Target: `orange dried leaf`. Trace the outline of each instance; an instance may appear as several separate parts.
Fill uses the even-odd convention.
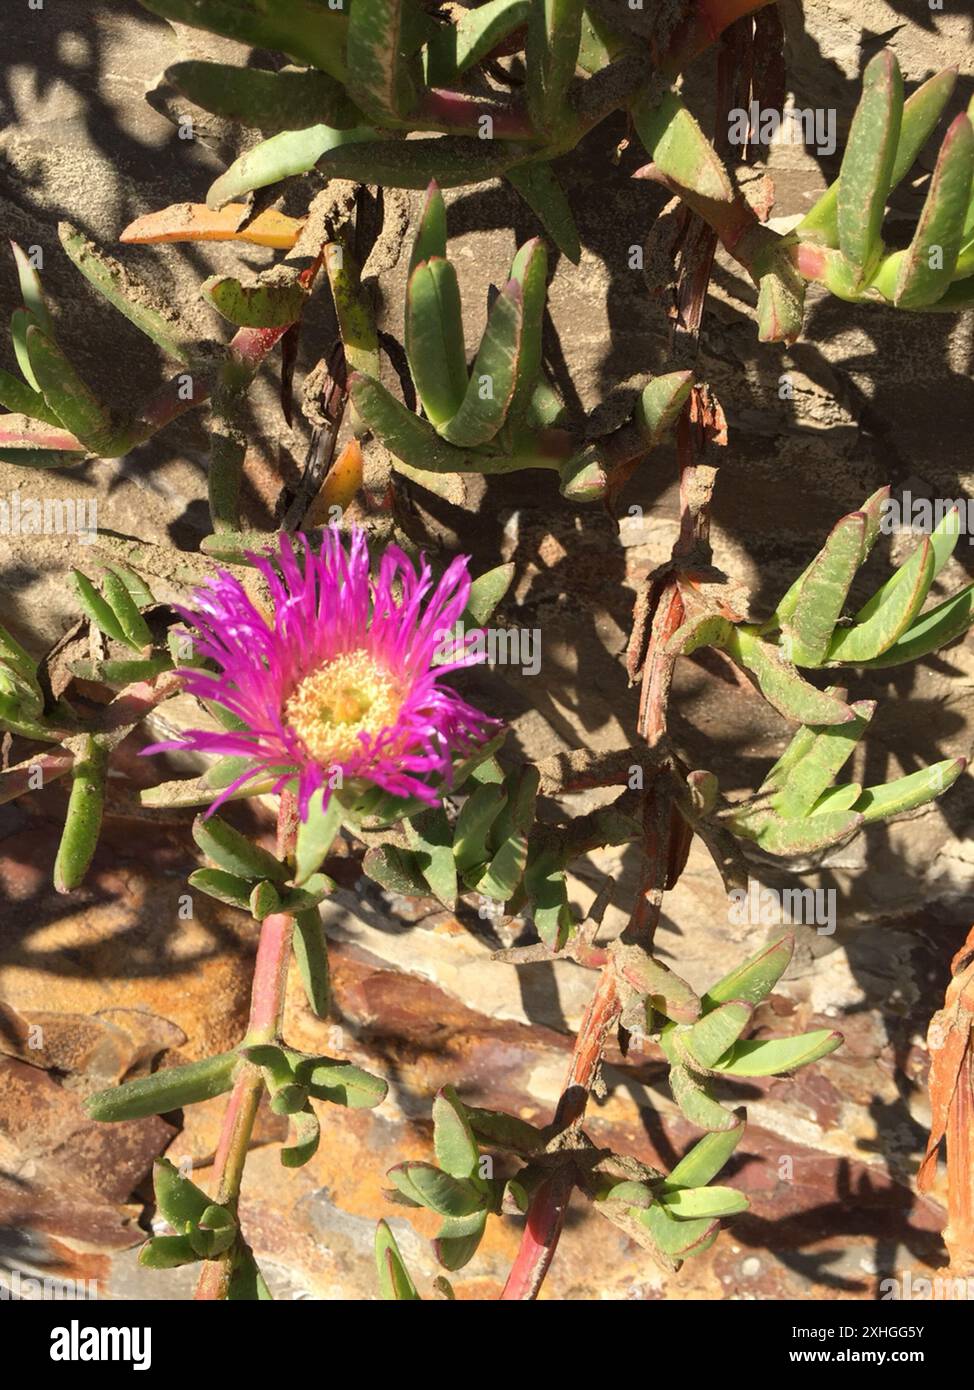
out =
[[[230,204],[216,212],[201,204],[181,203],[141,217],[129,224],[121,234],[120,241],[129,244],[145,244],[186,241],[239,241],[280,249],[290,249],[296,242],[305,223],[274,210],[262,212],[241,230],[237,230],[247,210],[243,204]]]
[[[931,1129],[926,1153],[916,1179],[920,1192],[929,1191],[935,1179],[939,1144],[946,1138],[948,1224],[943,1236],[950,1256],[950,1268],[962,1273],[974,1269],[974,1175],[971,1171],[971,1160],[974,1149],[974,928],[952,962],[952,978],[947,991],[944,1009],[935,1014],[929,1028]]]
[[[361,486],[363,479],[363,456],[358,441],[354,438],[349,440],[332,466],[324,482],[314,512],[326,518],[333,506],[345,510]]]

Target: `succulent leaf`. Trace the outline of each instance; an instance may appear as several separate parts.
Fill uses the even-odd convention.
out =
[[[31,316],[31,320],[49,337],[54,338],[54,323],[45,299],[39,275],[29,258],[15,241],[11,243],[20,290],[24,310]]]
[[[507,789],[495,784],[486,784],[479,787],[468,797],[460,811],[455,828],[453,851],[459,873],[464,877],[491,857],[486,841],[492,825],[506,803]]]
[[[456,270],[450,261],[436,257],[418,264],[413,271],[408,284],[405,329],[405,342],[411,373],[428,418],[435,427],[446,425],[462,406],[468,385],[460,296]]]
[[[647,1211],[639,1213],[639,1218],[647,1228],[654,1242],[663,1254],[672,1257],[684,1258],[692,1254],[699,1254],[711,1244],[719,1231],[719,1223],[716,1219],[706,1218],[682,1221],[674,1216],[663,1206],[656,1202]]]
[[[943,142],[914,237],[908,249],[889,261],[900,264],[892,296],[897,307],[909,309],[925,308],[939,300],[953,278],[964,235],[964,224],[974,176],[974,130],[966,114],[961,114],[952,124]]]
[[[681,1221],[726,1217],[748,1209],[749,1203],[745,1194],[729,1187],[719,1186],[702,1186],[673,1189],[659,1194],[659,1201],[669,1215]]]
[[[353,101],[372,118],[386,124],[396,124],[407,114],[416,97],[415,87],[401,52],[402,0],[358,0],[350,8],[347,39],[348,91]]]
[[[349,388],[352,401],[364,425],[380,438],[395,458],[415,469],[442,473],[476,471],[477,457],[442,440],[431,426],[401,404],[381,383],[370,377],[355,373],[349,379]]]
[[[940,649],[964,634],[974,621],[974,583],[961,590],[957,594],[919,616],[890,647],[878,656],[858,663],[868,669],[879,669],[913,661]]]
[[[906,99],[902,113],[899,137],[890,180],[890,190],[898,185],[912,166],[940,118],[956,84],[957,70],[949,67],[931,77]],[[839,248],[838,219],[838,200],[839,180],[836,180],[796,228],[800,238],[818,241],[831,248]]]
[[[239,327],[258,328],[280,327],[294,322],[299,318],[309,294],[307,287],[297,278],[286,284],[261,284],[245,285],[237,277],[228,275],[215,275],[203,281],[200,291],[226,320]]]
[[[439,901],[451,911],[455,906],[458,893],[457,868],[453,851],[453,834],[441,806],[404,821],[405,832],[415,856],[414,862]]]
[[[490,441],[503,425],[513,398],[521,363],[525,302],[521,285],[512,278],[496,298],[466,388],[462,403],[452,418],[441,427],[440,433],[452,445],[466,449]]]
[[[433,178],[443,189],[499,177],[525,157],[523,146],[499,139],[485,140],[463,136],[423,137],[406,141],[393,141],[376,137],[369,139],[367,135],[330,144],[317,160],[317,167],[323,176],[399,188],[425,189]]]
[[[505,841],[493,857],[485,873],[477,882],[477,890],[481,895],[501,903],[506,903],[512,898],[523,877],[527,861],[528,847],[527,835],[518,832]]]
[[[476,1173],[481,1155],[464,1107],[452,1086],[447,1086],[438,1092],[433,1104],[434,1145],[438,1163],[444,1171],[457,1178],[470,1178]]]
[[[319,788],[310,798],[306,816],[299,824],[296,843],[294,883],[301,886],[315,873],[330,850],[342,823],[343,807],[334,794],[326,802],[324,790]]]
[[[309,1162],[318,1149],[320,1141],[320,1124],[312,1107],[308,1104],[304,1109],[298,1111],[290,1116],[290,1127],[289,1142],[280,1149],[281,1164],[289,1168],[300,1167]]]
[[[532,917],[539,939],[554,952],[566,946],[574,925],[567,889],[564,860],[557,851],[542,851],[536,855],[530,846],[524,877],[524,887],[531,905]]]
[[[513,562],[507,562],[485,572],[472,581],[464,617],[468,616],[477,626],[487,623],[507,593],[515,574],[515,566]]]
[[[579,264],[581,256],[580,238],[572,209],[551,164],[543,161],[534,161],[520,164],[508,169],[505,176],[538,219],[546,233],[557,248],[574,264]]]
[[[291,69],[274,71],[209,61],[189,60],[174,64],[166,70],[164,79],[197,106],[224,119],[255,127],[269,135],[288,130],[307,129],[310,115],[333,128],[346,128],[362,122],[361,114],[350,101],[343,85],[322,71]]]
[[[71,770],[71,788],[67,812],[54,868],[54,887],[58,893],[71,892],[81,884],[92,859],[101,829],[109,756],[108,749],[93,736],[85,735],[82,751],[77,754]]]
[[[394,1167],[387,1173],[397,1190],[421,1205],[445,1217],[462,1218],[470,1216],[484,1208],[485,1200],[483,1194],[470,1182],[456,1178],[429,1164],[418,1162],[407,1162]]]
[[[379,1221],[376,1232],[375,1249],[380,1291],[380,1297],[387,1301],[419,1301],[419,1295],[407,1271],[400,1252],[390,1228],[385,1221]]]
[[[103,594],[122,630],[124,641],[135,651],[141,653],[153,644],[152,634],[127,586],[116,572],[108,570],[103,579]]]
[[[721,1132],[737,1128],[739,1122],[734,1114],[711,1097],[702,1083],[682,1064],[676,1063],[670,1067],[669,1079],[675,1101],[686,1118],[699,1128],[712,1132]]]
[[[108,1122],[133,1120],[164,1113],[224,1094],[231,1089],[240,1058],[237,1052],[230,1051],[187,1065],[162,1069],[150,1075],[93,1094],[84,1101],[85,1109],[92,1119]]]
[[[709,203],[731,205],[736,201],[734,191],[726,170],[711,144],[677,92],[669,91],[660,99],[649,93],[635,103],[632,115],[638,134],[656,166],[680,191],[695,211]]]
[[[243,878],[257,878],[283,882],[291,876],[289,867],[217,816],[198,816],[194,822],[192,830],[194,840],[203,853],[222,869]]]
[[[467,1264],[476,1253],[486,1228],[488,1212],[484,1211],[460,1218],[446,1217],[433,1243],[434,1253],[441,1266],[451,1271],[458,1270]]]
[[[488,0],[475,9],[463,11],[456,23],[441,26],[430,40],[426,52],[426,80],[430,86],[452,86],[460,75],[483,60],[505,39],[526,22],[531,8],[531,0]]]
[[[660,1188],[661,1195],[676,1187],[693,1188],[704,1186],[721,1171],[739,1144],[745,1130],[745,1111],[736,1112],[737,1125],[722,1132],[707,1134],[691,1148],[677,1164]]]
[[[308,1005],[316,1016],[323,1019],[328,1016],[331,996],[329,962],[323,923],[319,911],[315,908],[297,913],[294,920],[293,951],[298,967]]]
[[[60,426],[61,422],[52,409],[47,405],[42,394],[29,385],[0,368],[0,406],[13,414],[21,414],[54,426]]]
[[[751,1040],[736,1043],[714,1068],[723,1074],[737,1076],[762,1076],[783,1074],[818,1060],[835,1050],[843,1041],[842,1035],[832,1030],[820,1030],[792,1037],[763,1040]]]
[[[637,946],[617,945],[613,952],[617,970],[628,985],[656,1011],[676,1022],[692,1024],[700,1017],[701,1001],[689,985],[664,963]]]
[[[966,758],[944,760],[887,784],[865,789],[854,806],[865,824],[874,823],[916,808],[933,800],[949,788],[963,772],[967,764]]]
[[[711,1069],[749,1024],[754,1008],[745,1000],[730,1000],[709,1010],[698,1021],[686,1028],[678,1028],[674,1034],[679,1044],[688,1051],[692,1060],[705,1069]]]
[[[322,123],[297,130],[288,130],[275,135],[246,151],[213,183],[207,193],[206,202],[209,208],[218,210],[242,195],[277,183],[291,176],[307,173],[329,152],[351,144],[376,141],[375,131],[361,125],[342,130]]]
[[[160,301],[132,270],[124,267],[101,251],[70,223],[65,221],[59,224],[58,231],[61,244],[72,262],[98,293],[163,350],[169,358],[185,364],[193,357],[194,336],[187,325],[182,324],[178,314]]]
[[[923,537],[911,556],[858,612],[853,626],[836,630],[829,646],[829,662],[852,664],[878,656],[890,648],[912,624],[922,607],[934,578],[936,566],[936,553],[929,537]]]
[[[564,120],[567,108],[566,95],[577,65],[580,44],[584,0],[537,0],[530,8],[525,53],[528,107],[534,125],[540,131],[555,132]]]
[[[764,640],[756,630],[742,626],[730,627],[726,649],[735,661],[752,675],[764,698],[784,716],[801,723],[840,724],[855,718],[849,706],[834,696],[818,690],[803,679],[795,668],[775,645]]]
[[[860,281],[866,280],[881,251],[880,233],[892,180],[904,104],[902,78],[896,58],[890,50],[883,50],[870,61],[864,72],[862,94],[854,116],[840,171],[837,205],[838,246]]]
[[[242,4],[237,0],[140,0],[144,8],[163,18],[206,30],[252,47],[283,51],[295,60],[318,67],[340,81],[346,78],[345,51],[349,17],[342,9],[334,9],[322,0],[287,0],[287,4],[277,3]]]
[[[433,179],[427,187],[410,261],[409,270],[410,277],[421,262],[428,261],[435,257],[447,259],[447,224],[445,203],[437,182]]]
[[[251,880],[217,869],[200,869],[190,874],[188,878],[189,885],[214,898],[249,913],[251,896],[254,886]]]
[[[36,326],[27,327],[26,340],[31,366],[46,402],[63,424],[91,453],[105,457],[113,457],[125,451],[126,431],[114,422],[108,409],[100,403],[57,345]]]
[[[388,1085],[386,1081],[346,1061],[337,1061],[323,1057],[310,1057],[300,1058],[298,1054],[292,1054],[292,1058],[297,1058],[293,1068],[296,1081],[307,1088],[312,1097],[351,1109],[374,1108],[384,1100],[388,1092]]]
[[[815,728],[813,739],[802,757],[790,767],[772,801],[775,810],[784,820],[796,820],[809,815],[853,752],[875,710],[875,701],[861,701],[850,706],[856,718],[844,724]]]
[[[783,636],[790,641],[789,656],[796,666],[818,667],[826,660],[833,632],[842,613],[849,589],[860,565],[865,545],[867,519],[863,513],[852,513],[839,521],[833,529],[822,550],[805,573],[792,614],[782,625]]]
[[[655,448],[669,432],[676,423],[690,394],[693,384],[693,373],[689,371],[677,371],[655,377],[643,389],[638,400],[634,414],[634,422],[648,449]]]
[[[548,254],[542,242],[535,238],[525,243],[518,251],[511,266],[510,279],[519,285],[522,297],[523,324],[519,351],[516,358],[515,388],[507,416],[509,428],[517,425],[529,409],[542,369],[542,333],[547,291]]]
[[[863,818],[856,810],[843,811],[823,811],[799,820],[787,821],[773,814],[760,824],[754,837],[767,853],[783,857],[807,855],[847,839],[863,824]],[[746,830],[746,824],[741,829]]]
[[[713,985],[702,997],[702,1003],[708,1010],[732,1000],[742,1000],[756,1005],[767,997],[790,963],[795,945],[794,934],[786,932],[764,947]]]

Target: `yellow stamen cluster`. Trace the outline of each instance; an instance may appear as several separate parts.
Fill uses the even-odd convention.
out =
[[[342,655],[303,678],[283,707],[286,721],[301,738],[310,755],[321,765],[333,764],[361,750],[360,733],[373,737],[396,723],[402,700],[402,693],[394,679],[366,651],[356,650]]]

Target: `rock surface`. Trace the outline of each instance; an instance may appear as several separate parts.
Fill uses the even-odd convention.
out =
[[[838,894],[835,934],[804,933],[796,963],[761,1018],[781,1032],[836,1025],[847,1046],[798,1077],[741,1089],[752,1122],[729,1174],[753,1201],[706,1255],[669,1277],[577,1199],[544,1296],[555,1298],[876,1297],[877,1281],[909,1265],[916,1275],[941,1262],[939,1207],[915,1195],[910,1179],[924,1136],[925,1029],[971,915],[971,777],[938,806],[868,833],[800,879]],[[221,1102],[166,1119],[103,1128],[84,1119],[82,1095],[163,1061],[190,1060],[236,1043],[244,1026],[254,928],[238,914],[199,897],[182,913],[191,856],[187,818],[148,823],[113,808],[89,886],[68,900],[49,890],[62,791],[0,808],[0,1265],[98,1281],[100,1296],[185,1297],[193,1274],[143,1271],[134,1254],[152,1219],[148,1175],[156,1153],[211,1163]],[[287,1297],[374,1297],[373,1222],[390,1214],[409,1265],[425,1287],[436,1272],[428,1242],[381,1195],[386,1167],[430,1152],[429,1106],[437,1086],[457,1079],[466,1098],[548,1121],[592,977],[569,963],[515,969],[487,959],[499,942],[489,922],[383,898],[349,860],[327,919],[335,956],[336,1018],[319,1024],[292,989],[287,1032],[294,1044],[350,1056],[393,1080],[389,1099],[374,1113],[320,1108],[324,1141],[309,1167],[281,1175],[278,1118],[262,1117],[244,1191],[243,1219],[276,1294]],[[837,517],[884,481],[930,497],[962,497],[971,489],[972,319],[857,310],[813,293],[805,337],[791,349],[756,344],[752,287],[722,258],[705,322],[700,369],[724,404],[732,430],[715,504],[715,561],[750,588],[755,613],[767,611]],[[213,123],[184,141],[142,93],[176,56],[233,51],[190,30],[173,31],[137,6],[60,2],[4,17],[16,55],[0,91],[0,213],[8,236],[41,249],[59,334],[92,384],[118,405],[161,382],[164,366],[144,339],[92,295],[60,253],[55,224],[65,215],[106,246],[132,217],[175,201],[199,201],[240,138]],[[619,531],[598,509],[573,510],[534,474],[488,482],[478,516],[415,492],[417,525],[464,546],[485,569],[501,550],[518,565],[505,620],[542,633],[542,666],[536,678],[503,668],[473,678],[486,704],[513,721],[514,747],[533,760],[568,746],[627,747],[637,708],[621,665],[635,585],[667,555],[677,528],[673,454],[664,448],[626,490]],[[665,323],[627,253],[646,238],[663,195],[627,178],[638,152],[611,162],[622,125],[595,134],[560,169],[581,210],[582,266],[558,262],[551,285],[551,357],[571,405],[599,431],[624,414],[636,387],[667,362]],[[910,85],[968,52],[970,21],[958,10],[915,22],[912,7],[875,0],[783,1],[795,106],[834,106],[845,133],[862,64],[889,33]],[[202,422],[189,417],[124,460],[46,476],[0,466],[0,496],[95,499],[100,528],[191,547],[207,528]],[[883,700],[867,755],[870,782],[971,748],[974,660],[965,644],[917,669],[856,681],[855,696]],[[713,769],[729,791],[753,787],[786,740],[786,725],[721,666],[683,662],[674,692],[673,727],[692,764]],[[73,536],[0,536],[2,619],[37,652],[77,620],[63,569],[90,566],[91,553]],[[762,942],[767,927],[735,925],[710,862],[696,848],[677,891],[667,897],[660,947],[697,986]],[[667,1167],[693,1138],[664,1091],[660,1057],[634,1053],[606,1068],[607,1097],[592,1109],[591,1137]],[[505,189],[496,183],[448,195],[452,250],[464,287],[468,348],[479,330],[487,291],[536,224]],[[275,364],[264,372],[253,402],[248,507],[264,523],[279,479],[298,475],[308,433],[281,420]],[[175,246],[124,252],[145,276],[191,307],[204,276],[242,263],[260,269],[272,254],[253,248]],[[805,210],[838,166],[795,146],[778,146],[770,159],[783,220]],[[638,864],[631,850],[596,856],[573,879],[573,900],[586,907],[607,875],[614,881],[607,930],[615,930],[631,905]],[[493,1222],[478,1258],[456,1281],[459,1297],[496,1297],[516,1248],[518,1222]],[[316,297],[303,337],[298,381],[333,341],[328,296]],[[379,276],[384,328],[400,338],[404,257]],[[973,570],[967,536],[942,581],[949,592]],[[17,303],[10,266],[0,278],[0,323]],[[896,207],[915,216],[923,189],[905,184]],[[219,333],[217,318],[197,306],[201,333]],[[880,574],[896,546],[881,545],[870,574]],[[971,79],[962,76],[951,111],[970,99]],[[690,84],[705,109],[709,73]]]

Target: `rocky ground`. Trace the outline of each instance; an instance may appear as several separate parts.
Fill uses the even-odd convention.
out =
[[[972,779],[966,776],[943,804],[865,835],[800,878],[838,894],[836,933],[802,932],[795,963],[758,1020],[778,1032],[839,1026],[846,1046],[799,1076],[737,1088],[750,1122],[728,1178],[752,1199],[707,1254],[667,1277],[577,1198],[545,1297],[877,1297],[878,1280],[906,1267],[920,1275],[942,1261],[940,1206],[917,1196],[910,1180],[926,1136],[924,1033],[970,921]],[[153,1156],[192,1157],[205,1183],[222,1104],[111,1128],[86,1121],[80,1098],[158,1061],[190,1060],[233,1044],[242,1032],[255,930],[244,917],[205,898],[180,915],[186,875],[195,865],[187,818],[137,819],[119,794],[87,887],[66,900],[49,887],[63,793],[57,786],[0,811],[0,1266],[97,1280],[101,1296],[185,1297],[191,1277],[140,1270],[135,1255],[149,1222]],[[430,1097],[449,1079],[472,1101],[548,1120],[592,977],[567,962],[521,970],[488,959],[505,938],[470,911],[455,920],[428,902],[391,901],[361,877],[354,847],[328,867],[343,886],[327,910],[337,990],[334,1019],[315,1021],[292,984],[286,1032],[296,1046],[350,1056],[391,1079],[390,1096],[374,1113],[320,1109],[324,1140],[309,1166],[281,1176],[278,1118],[262,1116],[244,1190],[243,1220],[275,1292],[286,1297],[375,1296],[370,1237],[378,1216],[391,1216],[409,1265],[423,1282],[435,1273],[424,1225],[407,1221],[382,1198],[386,1167],[430,1152]],[[972,320],[855,310],[814,294],[804,339],[793,350],[756,344],[752,290],[722,261],[704,331],[702,370],[724,404],[732,430],[714,508],[716,562],[751,589],[755,612],[765,612],[837,517],[885,481],[923,496],[959,498],[971,491]],[[41,248],[60,333],[94,383],[117,403],[152,390],[162,366],[141,337],[91,296],[58,249],[56,222],[65,215],[105,245],[136,215],[176,201],[197,201],[234,151],[234,133],[204,125],[186,142],[143,95],[167,62],[202,49],[202,36],[172,30],[137,7],[64,1],[9,17],[13,55],[0,87],[0,217],[6,235]],[[518,565],[507,620],[543,632],[543,665],[535,678],[502,671],[483,679],[482,698],[513,722],[513,747],[533,759],[568,746],[623,747],[632,739],[636,705],[621,664],[635,585],[670,552],[676,518],[672,457],[664,449],[626,491],[621,532],[596,509],[573,511],[533,475],[498,481],[457,507],[415,493],[417,523],[473,552],[475,570],[509,557]],[[662,195],[625,177],[635,152],[610,160],[622,129],[595,135],[562,171],[581,213],[582,266],[558,265],[550,292],[560,384],[598,430],[624,414],[635,386],[665,363],[665,326],[625,253],[646,237]],[[974,27],[967,16],[877,0],[784,0],[795,105],[834,105],[847,123],[862,61],[892,41],[910,84],[952,61],[968,68]],[[125,459],[43,478],[0,465],[0,495],[95,498],[101,528],[190,548],[206,529],[203,430],[190,418]],[[868,756],[870,782],[951,754],[971,754],[974,664],[969,643],[906,673],[858,681],[855,696],[881,699]],[[713,769],[729,791],[753,786],[786,739],[784,722],[717,664],[684,662],[674,697],[674,730],[694,765]],[[589,1127],[593,1139],[667,1167],[692,1139],[664,1089],[659,1055],[613,1056]],[[662,951],[698,987],[762,943],[768,927],[735,925],[709,860],[695,849],[680,887],[666,899]],[[63,570],[91,559],[73,538],[0,536],[2,620],[37,653],[77,619]],[[471,348],[488,288],[535,225],[497,184],[450,195],[451,251],[460,269]],[[253,402],[248,504],[255,523],[265,521],[280,478],[297,475],[308,432],[282,424],[273,367]],[[190,304],[204,275],[240,262],[237,248],[172,247],[126,252],[145,274]],[[773,152],[778,217],[804,211],[837,166],[789,145]],[[495,1297],[517,1245],[517,1222],[493,1223],[478,1258],[456,1280],[459,1297]],[[608,873],[615,882],[606,930],[617,930],[634,892],[634,855],[615,852],[580,868],[572,896],[584,908]],[[377,286],[384,328],[399,333],[404,264],[395,237]],[[331,344],[330,311],[319,295],[304,336],[298,379]],[[953,590],[974,568],[965,537],[943,583]],[[11,267],[0,279],[0,323],[16,302]],[[922,194],[905,185],[897,208],[914,217]],[[120,766],[144,783],[148,773],[132,751]],[[258,268],[271,254],[248,247],[241,259]],[[971,79],[962,77],[955,106],[970,99]],[[410,194],[389,215],[415,212]]]

